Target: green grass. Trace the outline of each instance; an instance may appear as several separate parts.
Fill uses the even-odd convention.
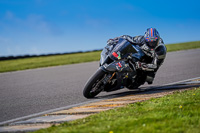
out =
[[[163,133],[200,133],[200,88],[196,89],[187,91],[181,92],[177,92],[173,95],[169,95],[159,98],[154,98],[150,100],[144,102],[140,102],[123,107],[107,111],[94,115],[90,116],[86,118],[70,122],[67,122],[58,126],[53,126],[49,128],[37,131],[35,133],[67,133],[65,132],[74,133],[133,133],[152,133],[150,132],[158,133],[162,132]]]
[[[100,58],[100,51],[96,51],[98,52],[79,53],[75,54],[59,55],[50,56],[42,57],[36,57],[20,59],[10,60],[0,61],[0,72],[5,72],[21,70],[36,68],[45,67],[62,65],[79,63],[83,62],[87,62],[99,60]]]
[[[167,49],[168,52],[175,51],[183,50],[192,49],[200,48],[200,41],[197,41],[193,42],[188,42],[182,43],[172,44],[166,45]]]
[[[85,62],[96,61],[100,59],[100,55],[101,51],[97,51],[95,52],[82,53],[74,54],[58,55],[42,57],[33,57],[29,58],[19,59],[10,60],[0,61],[0,72],[5,72],[22,70],[29,69],[44,67],[71,64]],[[166,45],[168,52],[173,51],[191,49],[200,48],[200,41],[195,41],[197,42],[191,42],[175,44]]]

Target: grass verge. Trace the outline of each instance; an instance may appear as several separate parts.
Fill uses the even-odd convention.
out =
[[[175,51],[183,50],[194,49],[200,48],[200,41],[196,41],[192,42],[188,42],[182,43],[172,44],[166,45],[167,49],[168,52]]]
[[[74,54],[58,55],[42,57],[33,57],[29,58],[19,59],[10,60],[0,61],[0,72],[5,72],[22,70],[29,69],[44,67],[53,66],[63,65],[70,64],[80,63],[85,62],[96,61],[100,59],[100,55],[101,51],[98,51],[94,52],[82,53]],[[200,48],[200,41],[195,41],[197,42],[191,42],[175,44],[166,45],[168,52],[174,51],[181,50],[191,49]]]
[[[200,88],[196,88],[188,91],[179,92],[159,98],[154,98],[150,100],[144,102],[140,102],[133,104],[128,105],[124,107],[118,108],[100,113],[95,115],[90,116],[86,118],[64,123],[59,126],[53,126],[49,128],[37,131],[34,133],[47,133],[45,132],[54,133],[59,133],[63,132],[78,133],[82,132],[85,133],[100,133],[98,132],[105,133],[129,133],[134,132],[132,133],[137,133],[146,132],[144,133],[153,132],[175,132],[198,133],[200,128]]]
[[[95,51],[97,52],[80,53],[74,54],[60,55],[41,57],[37,57],[20,59],[10,60],[0,61],[0,72],[5,72],[21,70],[37,68],[44,67],[55,66],[71,64],[86,62],[88,62],[95,61],[100,59],[100,51]]]

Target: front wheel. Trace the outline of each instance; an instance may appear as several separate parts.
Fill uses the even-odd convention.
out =
[[[99,94],[104,88],[104,85],[102,81],[103,80],[105,76],[105,72],[101,69],[98,69],[94,75],[88,80],[85,86],[83,91],[83,95],[87,98],[92,98]]]

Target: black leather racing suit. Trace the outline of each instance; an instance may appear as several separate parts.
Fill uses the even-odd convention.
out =
[[[149,82],[147,83],[152,84],[153,81],[156,73],[159,68],[162,64],[163,63],[166,56],[166,52],[167,50],[162,39],[160,38],[158,46],[154,49],[149,48],[146,44],[144,36],[138,36],[132,37],[128,35],[122,35],[124,36],[117,37],[113,39],[109,39],[107,42],[107,46],[106,46],[108,50],[113,48],[112,47],[118,42],[119,38],[122,38],[127,40],[133,44],[136,45],[140,46],[140,47],[143,51],[145,54],[145,58],[146,58],[145,62],[141,63],[140,65],[142,66],[139,68],[147,72],[146,82]]]

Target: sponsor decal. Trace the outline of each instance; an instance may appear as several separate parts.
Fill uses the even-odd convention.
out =
[[[111,54],[118,59],[121,59],[121,56],[119,50],[116,54],[116,52],[114,52]]]
[[[118,63],[117,64],[121,69],[122,66],[120,62]]]

